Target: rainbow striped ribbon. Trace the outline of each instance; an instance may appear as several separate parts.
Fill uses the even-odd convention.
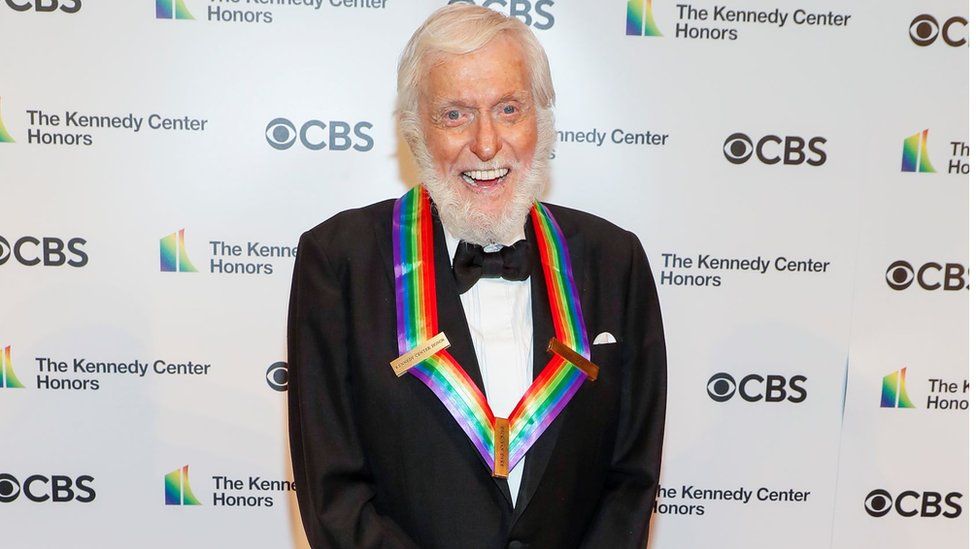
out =
[[[438,334],[431,204],[426,190],[418,185],[395,202],[393,217],[393,241],[398,344],[400,353],[404,354]],[[565,238],[549,210],[537,201],[530,212],[539,250],[556,338],[589,360],[590,350]],[[484,395],[448,351],[443,349],[408,370],[435,393],[470,439],[490,470],[495,466],[494,435],[495,417]],[[586,374],[555,353],[509,416],[509,467],[514,467],[564,408],[587,378]]]

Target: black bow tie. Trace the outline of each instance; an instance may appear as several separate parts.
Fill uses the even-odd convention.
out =
[[[519,281],[526,280],[530,274],[530,251],[528,242],[523,238],[511,246],[505,246],[494,252],[487,252],[480,246],[462,241],[458,244],[453,263],[453,271],[458,287],[459,293],[463,294],[471,288],[480,278],[503,278],[507,280]]]

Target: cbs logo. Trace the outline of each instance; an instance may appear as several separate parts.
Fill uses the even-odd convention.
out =
[[[82,248],[87,242],[84,238],[71,238],[66,243],[63,239],[54,237],[44,237],[39,239],[32,236],[27,236],[17,239],[12,246],[6,238],[0,236],[0,266],[6,263],[13,256],[17,262],[25,266],[33,266],[43,263],[44,266],[61,266],[66,263],[73,267],[84,267],[88,262],[89,258],[87,254]]]
[[[95,479],[89,475],[82,475],[75,478],[63,475],[53,475],[49,477],[44,475],[36,474],[27,477],[22,483],[11,474],[3,473],[0,477],[0,503],[8,503],[12,502],[22,495],[34,503],[55,502],[68,502],[75,501],[83,503],[90,503],[95,499],[96,493],[91,484]]]
[[[373,138],[366,132],[374,127],[371,123],[363,121],[354,125],[341,121],[331,121],[327,124],[319,120],[310,120],[306,122],[297,130],[292,122],[285,118],[277,118],[268,123],[265,134],[266,139],[269,145],[278,150],[288,150],[298,139],[307,149],[316,150],[328,149],[334,151],[345,151],[351,148],[357,151],[363,152],[371,150],[374,145]]]
[[[826,153],[822,147],[826,142],[826,138],[817,136],[808,140],[797,136],[789,136],[781,137],[774,135],[766,135],[759,139],[754,146],[752,139],[744,133],[734,133],[727,138],[724,144],[723,151],[727,160],[734,164],[742,164],[746,162],[754,155],[764,164],[772,165],[781,163],[787,165],[797,165],[805,163],[812,166],[822,166],[826,161]]]
[[[927,14],[921,14],[913,19],[909,27],[909,36],[916,45],[926,47],[937,41],[940,36],[946,44],[952,47],[959,47],[967,43],[967,39],[964,35],[956,38],[950,36],[951,29],[956,26],[968,26],[968,20],[960,16],[949,17],[942,26],[934,16]]]
[[[708,380],[706,387],[709,397],[716,402],[727,402],[737,394],[744,400],[748,402],[757,402],[762,401],[776,403],[786,401],[796,403],[803,402],[807,396],[807,392],[803,384],[808,380],[804,375],[797,375],[789,378],[779,375],[769,375],[749,374],[743,377],[741,381],[737,383],[734,377],[727,373],[717,373]]]
[[[554,5],[554,0],[478,0],[450,0],[448,4],[462,3],[473,4],[478,4],[488,8],[495,8],[511,17],[520,19],[526,25],[541,30],[551,29],[554,24],[554,17],[548,9]]]
[[[285,362],[275,362],[266,369],[266,381],[271,389],[281,392],[287,391],[288,387],[288,364]]]
[[[59,9],[66,13],[77,13],[81,8],[81,0],[42,0],[5,0],[8,7],[16,11],[22,12],[27,11],[32,9],[38,12],[52,12]]]
[[[916,271],[908,261],[898,260],[889,265],[886,272],[886,281],[889,287],[897,291],[905,290],[915,283],[923,289],[932,291],[941,289],[945,291],[956,291],[970,288],[966,279],[967,271],[966,267],[958,263],[950,263],[942,264],[934,262],[926,262]]]
[[[963,495],[958,492],[951,492],[944,495],[938,492],[928,491],[918,492],[910,490],[902,492],[893,497],[887,490],[878,489],[869,493],[864,500],[865,511],[871,516],[876,518],[886,516],[893,508],[901,517],[911,517],[916,516],[928,518],[942,516],[946,518],[955,518],[961,515],[962,509],[958,501]]]

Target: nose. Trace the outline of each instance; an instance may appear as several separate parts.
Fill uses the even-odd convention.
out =
[[[481,160],[486,162],[492,159],[496,155],[500,148],[501,141],[497,132],[494,124],[490,116],[479,116],[476,128],[476,134],[474,139],[471,144],[471,149]]]

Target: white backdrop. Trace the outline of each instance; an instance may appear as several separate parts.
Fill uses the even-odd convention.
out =
[[[586,209],[640,235],[658,281],[671,363],[664,473],[653,520],[652,547],[965,547],[968,509],[968,14],[964,2],[735,0],[733,4],[582,0],[494,0],[482,2],[529,22],[549,52],[556,87],[558,131],[549,202]],[[448,0],[5,0],[0,2],[0,523],[5,547],[306,547],[291,489],[285,414],[285,318],[293,249],[299,234],[335,212],[398,196],[416,179],[392,114],[397,56],[419,22]],[[881,406],[884,379],[895,379],[893,406]],[[628,9],[644,35],[627,35]],[[651,145],[624,142],[625,134],[641,134]],[[927,130],[921,147],[904,141]]]

